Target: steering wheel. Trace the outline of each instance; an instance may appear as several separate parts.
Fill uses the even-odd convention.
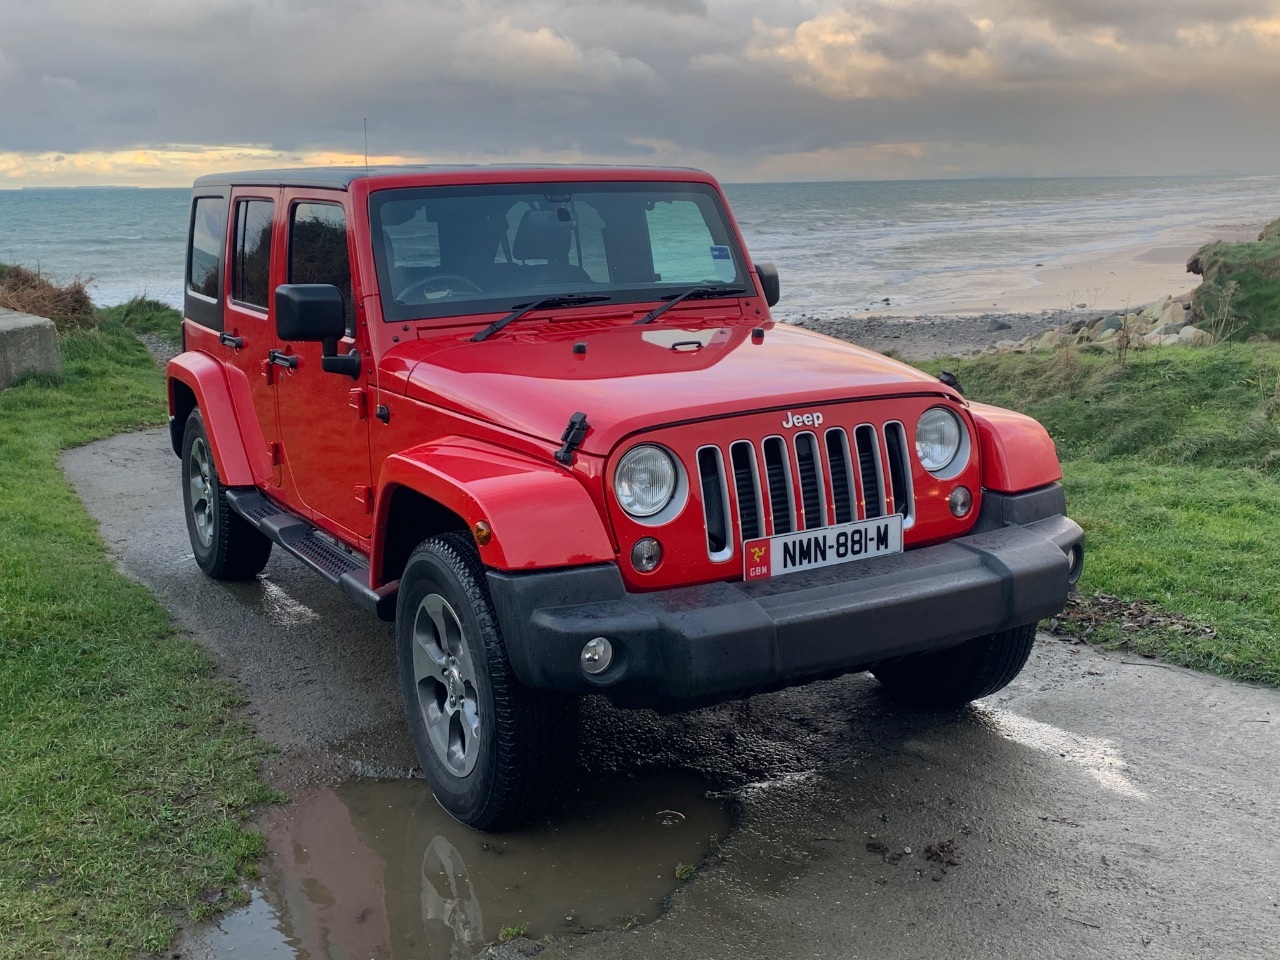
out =
[[[411,284],[399,293],[396,299],[402,303],[417,302],[421,303],[427,300],[426,293],[435,292],[452,296],[455,292],[482,293],[482,289],[473,281],[459,275],[439,274],[424,278]]]

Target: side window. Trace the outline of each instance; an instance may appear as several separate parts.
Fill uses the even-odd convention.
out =
[[[204,297],[216,300],[220,298],[220,264],[224,247],[227,206],[225,198],[217,197],[196,198],[192,215],[187,285],[190,291]]]
[[[721,260],[714,255],[718,250],[727,259],[728,249],[716,246],[698,205],[691,200],[659,201],[646,214],[651,241],[654,269],[664,283],[676,282],[733,281],[735,271],[731,260]]]
[[[232,281],[232,298],[239,303],[266,311],[268,304],[270,282],[271,238],[274,203],[268,200],[238,201],[236,211],[234,262]]]
[[[288,282],[330,284],[337,286],[343,295],[346,315],[346,334],[351,337],[354,332],[354,316],[345,214],[341,205],[329,203],[304,202],[294,205],[290,229]]]
[[[441,263],[441,247],[439,225],[436,219],[429,219],[425,205],[408,201],[386,203],[383,207],[382,214],[384,241],[387,245],[388,263],[395,269],[428,268],[438,268]]]

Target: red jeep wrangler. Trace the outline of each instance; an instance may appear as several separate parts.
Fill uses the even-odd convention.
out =
[[[263,171],[199,178],[192,197],[182,353],[167,367],[172,443],[181,460],[188,529],[197,564],[214,579],[253,578],[277,544],[394,626],[409,734],[438,801],[459,821],[488,830],[514,825],[544,807],[575,758],[577,698],[597,692],[622,705],[675,711],[854,671],[871,670],[891,694],[919,705],[954,706],[1003,688],[1027,661],[1037,621],[1060,610],[1083,562],[1082,530],[1066,516],[1054,444],[1040,425],[1020,414],[966,401],[956,386],[861,348],[770,320],[779,280],[771,264],[752,264],[717,182],[694,170],[557,167],[408,167]]]

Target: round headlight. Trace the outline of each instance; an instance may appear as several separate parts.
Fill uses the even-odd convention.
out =
[[[629,451],[621,458],[615,471],[614,486],[617,499],[624,510],[633,517],[649,517],[662,511],[671,501],[675,495],[677,483],[677,471],[671,457],[661,448],[651,445],[640,445]]]
[[[922,465],[930,472],[941,472],[953,461],[960,449],[963,435],[961,423],[954,413],[944,408],[935,407],[926,411],[920,418],[916,426],[915,446],[917,455]]]

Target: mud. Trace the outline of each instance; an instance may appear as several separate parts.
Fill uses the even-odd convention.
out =
[[[731,803],[735,826],[655,922],[580,933],[552,929],[544,958],[940,958],[1272,958],[1280,939],[1280,691],[1248,687],[1164,665],[1159,669],[1042,636],[1025,671],[1007,690],[965,710],[940,714],[898,708],[863,674],[676,717],[620,712],[594,699],[585,704],[580,778],[617,777],[628,787],[602,806],[625,805],[630,792],[684,770],[708,781]],[[274,558],[260,582],[231,588],[202,578],[189,558],[174,459],[161,431],[119,437],[68,453],[63,464],[125,570],[149,586],[243,686],[263,735],[283,750],[275,770],[305,803],[307,784],[337,785],[360,772],[404,777],[413,760],[402,729],[388,632],[289,558]],[[359,865],[375,855],[384,859],[383,888],[404,888],[415,936],[427,937],[422,915],[424,835],[360,839],[366,853],[334,858],[350,886],[325,885],[331,910],[355,918],[366,908],[394,912]],[[272,857],[260,902],[223,920],[224,931],[256,915],[285,940],[249,936],[232,956],[266,956],[297,938],[308,895],[273,902],[273,884],[288,873]],[[490,857],[481,837],[448,835],[480,900],[484,940],[515,921],[485,885],[510,883],[507,855]],[[591,830],[582,856],[609,885],[639,853],[618,827]],[[562,903],[543,856],[538,895],[553,922]],[[342,802],[353,836],[369,835],[372,806]],[[430,805],[420,781],[374,785],[406,792],[405,806]],[[310,944],[309,957],[356,956]],[[336,788],[337,799],[370,786],[361,781]]]

